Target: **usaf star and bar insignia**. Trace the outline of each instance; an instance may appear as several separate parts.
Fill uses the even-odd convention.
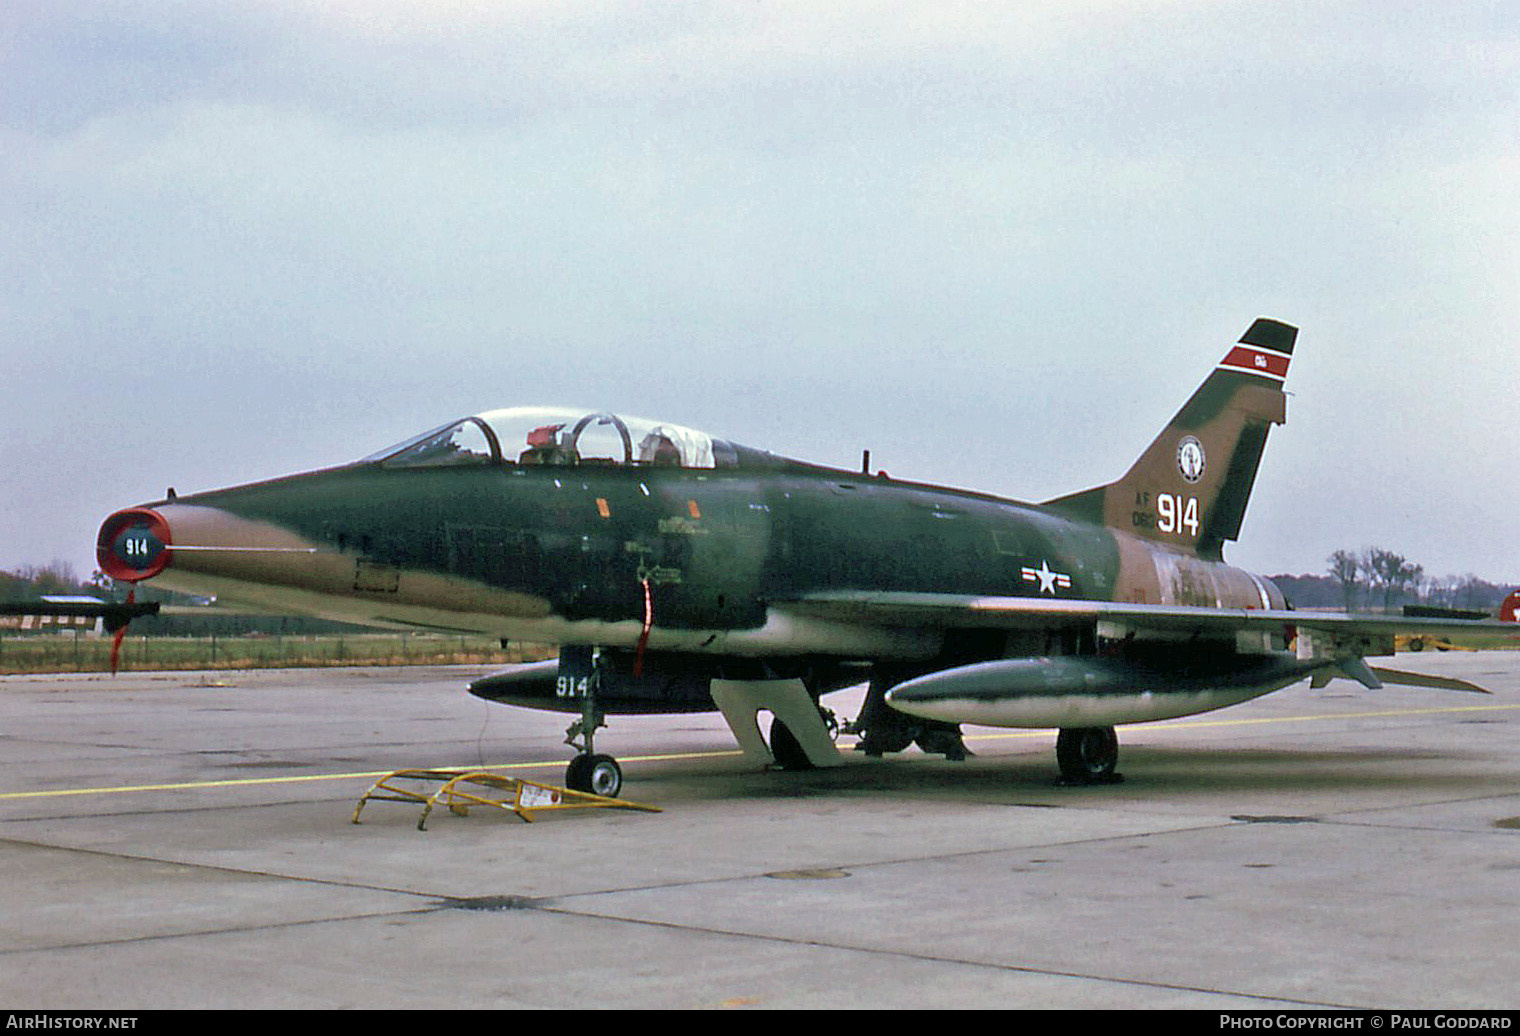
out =
[[[1055,597],[1058,589],[1066,590],[1071,588],[1072,582],[1069,574],[1052,571],[1049,567],[1047,561],[1042,560],[1040,567],[1036,569],[1026,566],[1022,567],[1021,572],[1022,579],[1027,582],[1039,584],[1038,592],[1042,594],[1048,593]]]

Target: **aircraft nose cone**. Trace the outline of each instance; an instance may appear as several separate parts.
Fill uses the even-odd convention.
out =
[[[113,579],[129,582],[146,580],[162,572],[172,560],[172,540],[168,522],[157,512],[148,508],[130,508],[114,513],[102,524],[97,540],[97,559],[102,571]]]

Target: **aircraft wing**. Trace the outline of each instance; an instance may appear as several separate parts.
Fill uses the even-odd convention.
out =
[[[1227,637],[1237,633],[1269,633],[1301,638],[1297,655],[1306,661],[1323,660],[1312,676],[1317,687],[1338,675],[1375,690],[1387,683],[1485,693],[1485,689],[1467,681],[1369,666],[1363,657],[1394,655],[1396,635],[1415,634],[1434,637],[1479,633],[1517,634],[1515,622],[1406,615],[1366,615],[1312,611],[1202,607],[1061,599],[942,594],[917,592],[823,591],[772,604],[781,609],[837,621],[907,628],[942,628],[1067,629],[1104,621],[1139,631],[1151,631],[1174,636]]]
[[[1478,633],[1516,634],[1516,624],[1494,620],[1352,614],[1333,612],[1205,607],[1030,597],[986,596],[909,592],[840,590],[815,592],[772,604],[782,610],[842,621],[911,628],[1073,628],[1100,620],[1158,632],[1220,636],[1236,631],[1283,632],[1287,628],[1315,633],[1350,649],[1365,640],[1365,653],[1392,653],[1392,638],[1400,633],[1445,636]],[[1388,642],[1387,652],[1370,651],[1384,637]]]

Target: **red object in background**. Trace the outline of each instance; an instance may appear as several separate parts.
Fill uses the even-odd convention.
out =
[[[1502,621],[1513,622],[1520,621],[1520,617],[1517,617],[1517,611],[1520,611],[1520,590],[1515,590],[1501,604],[1499,616]]]

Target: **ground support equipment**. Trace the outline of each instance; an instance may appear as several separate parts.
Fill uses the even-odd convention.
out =
[[[353,823],[357,824],[364,805],[371,800],[405,802],[424,805],[416,827],[421,831],[435,805],[441,803],[458,816],[466,816],[471,806],[493,807],[514,813],[525,822],[532,822],[537,814],[555,811],[613,808],[661,813],[659,808],[560,787],[539,782],[480,771],[406,769],[393,772],[380,779],[360,798],[353,815]],[[438,785],[431,793],[426,792],[427,785]],[[396,782],[412,782],[412,787]]]

